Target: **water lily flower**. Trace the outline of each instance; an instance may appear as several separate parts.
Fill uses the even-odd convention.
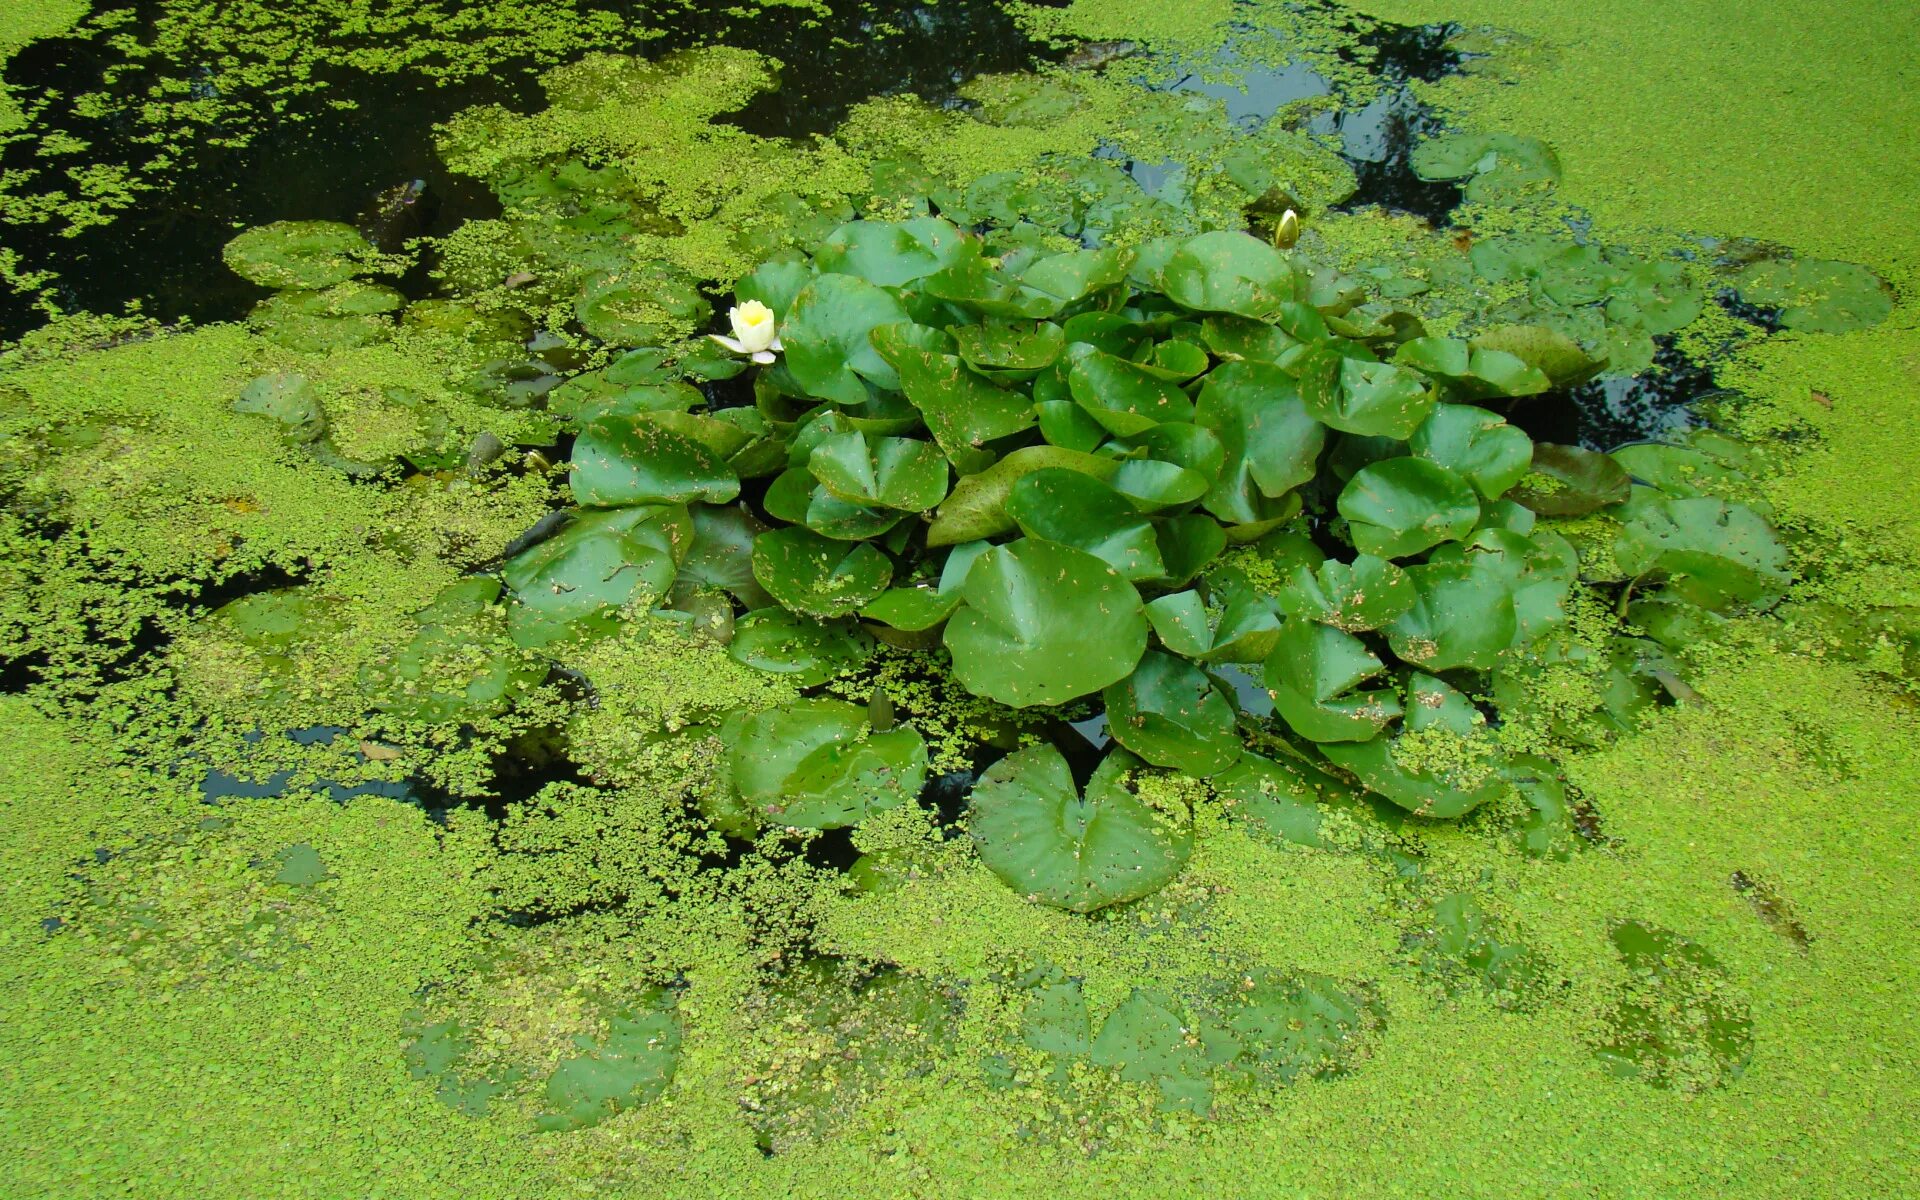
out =
[[[1273,240],[1276,247],[1284,249],[1292,247],[1298,242],[1300,234],[1300,224],[1299,215],[1289,207],[1280,219],[1275,229]]]
[[[759,300],[749,300],[729,309],[728,315],[733,333],[731,337],[719,334],[708,335],[712,340],[738,354],[749,355],[754,363],[771,364],[776,361],[776,353],[784,349],[778,336],[774,312]]]

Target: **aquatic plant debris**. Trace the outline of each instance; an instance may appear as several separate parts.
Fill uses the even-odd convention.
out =
[[[402,8],[368,25],[316,3],[277,23],[169,0],[149,27],[99,7],[86,42],[27,42],[81,18],[53,3],[0,34],[24,71],[113,38],[220,46],[205,78],[167,48],[131,128],[273,138],[235,113],[277,95],[285,113],[436,72],[473,79],[533,55],[542,82],[398,115],[448,156],[315,207],[224,226],[195,253],[227,291],[192,325],[114,312],[29,320],[0,352],[0,704],[7,1116],[22,1194],[271,1194],[556,1195],[1050,1195],[1064,1179],[1113,1194],[1890,1195],[1915,1190],[1911,925],[1915,778],[1914,232],[1897,218],[1911,33],[1858,6],[1749,25],[1709,0],[1515,11],[1470,0],[1366,0],[1360,8],[1204,3],[1144,14],[1137,5],[754,6],[696,39],[661,11]],[[1013,19],[1031,34],[981,76],[919,64],[787,141],[758,124],[794,82],[740,26],[782,30],[802,64]],[[1401,152],[1463,185],[1437,219],[1350,200],[1361,176],[1326,111],[1388,95],[1423,107]],[[79,221],[198,178],[204,159],[129,169],[109,151],[46,138],[6,197],[88,191]],[[416,176],[448,194],[443,220],[397,250],[352,240],[369,199]],[[748,299],[775,313],[783,348],[759,365],[710,341]],[[1329,89],[1267,114],[1234,81],[1304,65]],[[1395,41],[1448,48],[1431,70],[1382,65]],[[16,89],[30,131],[66,101]]]

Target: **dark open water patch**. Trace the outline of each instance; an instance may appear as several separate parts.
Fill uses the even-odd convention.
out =
[[[481,181],[446,171],[433,147],[433,126],[475,105],[497,104],[524,114],[543,104],[535,58],[500,63],[484,76],[444,85],[422,76],[321,69],[322,90],[287,100],[287,111],[267,121],[273,98],[263,92],[227,95],[234,119],[207,127],[181,151],[170,185],[145,193],[113,222],[66,238],[49,224],[6,226],[5,244],[20,254],[26,268],[57,271],[52,297],[64,310],[115,313],[134,303],[163,322],[236,320],[267,293],[225,269],[219,250],[240,229],[283,219],[355,221],[381,192],[414,179],[424,180],[435,211],[422,233],[443,233],[468,220],[498,215],[498,202]],[[995,0],[941,0],[940,4],[837,0],[828,16],[776,5],[742,17],[710,3],[663,15],[631,0],[590,5],[661,33],[642,44],[607,47],[652,56],[718,42],[771,55],[784,63],[781,88],[729,118],[763,136],[802,137],[831,130],[853,105],[874,95],[914,92],[942,102],[977,73],[1020,70],[1063,53],[1027,39]],[[153,156],[142,129],[123,117],[92,117],[77,112],[71,98],[95,91],[111,76],[115,96],[138,97],[164,79],[151,60],[130,59],[101,35],[34,42],[6,65],[5,82],[50,102],[34,133],[72,136],[88,143],[87,163],[139,163]],[[17,338],[45,320],[28,297],[0,293],[0,342]],[[56,178],[61,164],[38,160],[39,136],[0,147],[0,171],[40,168]],[[136,0],[132,30],[149,36],[162,11],[158,0]],[[243,147],[217,146],[217,139],[263,125]]]
[[[1715,384],[1711,368],[1684,355],[1669,338],[1660,338],[1651,368],[1632,375],[1605,377],[1568,389],[1511,401],[1504,415],[1536,441],[1579,446],[1598,451],[1611,451],[1632,443],[1667,438],[1702,423],[1695,413],[1699,402],[1722,391]]]

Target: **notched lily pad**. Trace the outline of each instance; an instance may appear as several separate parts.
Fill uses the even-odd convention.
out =
[[[772,823],[802,828],[827,829],[854,825],[874,813],[897,806],[917,795],[926,782],[928,763],[925,743],[916,730],[903,725],[881,733],[870,730],[868,710],[836,700],[811,699],[797,701],[732,723],[722,736],[731,742],[732,784],[760,817]]]
[[[1010,887],[1034,901],[1082,913],[1152,894],[1178,875],[1192,849],[1191,814],[1157,809],[1125,787],[1125,776],[1140,765],[1132,756],[1116,752],[1100,763],[1083,796],[1077,794],[1065,759],[1049,745],[1021,750],[989,768],[972,790],[968,827],[984,863]]]

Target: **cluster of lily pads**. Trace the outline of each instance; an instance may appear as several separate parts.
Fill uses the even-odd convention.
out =
[[[737,283],[736,360],[704,371],[730,377],[757,360],[750,388],[699,390],[644,349],[566,385],[550,399],[577,423],[570,480],[579,509],[565,529],[506,563],[509,632],[528,650],[611,629],[625,611],[664,604],[697,614],[739,660],[810,687],[862,662],[874,642],[943,652],[969,692],[1015,708],[1101,705],[1118,748],[1081,793],[1056,749],[1033,746],[999,762],[974,789],[972,828],[987,864],[1024,894],[1081,912],[1153,892],[1181,869],[1190,839],[1177,804],[1153,803],[1129,782],[1153,768],[1264,791],[1331,774],[1426,817],[1455,818],[1512,790],[1514,773],[1489,720],[1488,677],[1564,624],[1581,557],[1548,520],[1616,506],[1622,529],[1612,553],[1637,589],[1676,609],[1719,612],[1776,599],[1787,582],[1784,551],[1759,513],[1686,487],[1697,451],[1654,448],[1637,465],[1576,447],[1537,445],[1495,409],[1579,382],[1602,364],[1547,326],[1494,326],[1469,339],[1429,336],[1416,315],[1369,299],[1360,282],[1247,233],[1224,231],[1067,253],[1000,245],[938,217],[844,223],[806,254],[784,253]],[[917,795],[928,774],[924,740],[848,702],[817,696],[727,722],[734,788],[760,821],[812,829],[847,826]],[[1253,672],[1273,699],[1273,720],[1247,712],[1232,684]]]

